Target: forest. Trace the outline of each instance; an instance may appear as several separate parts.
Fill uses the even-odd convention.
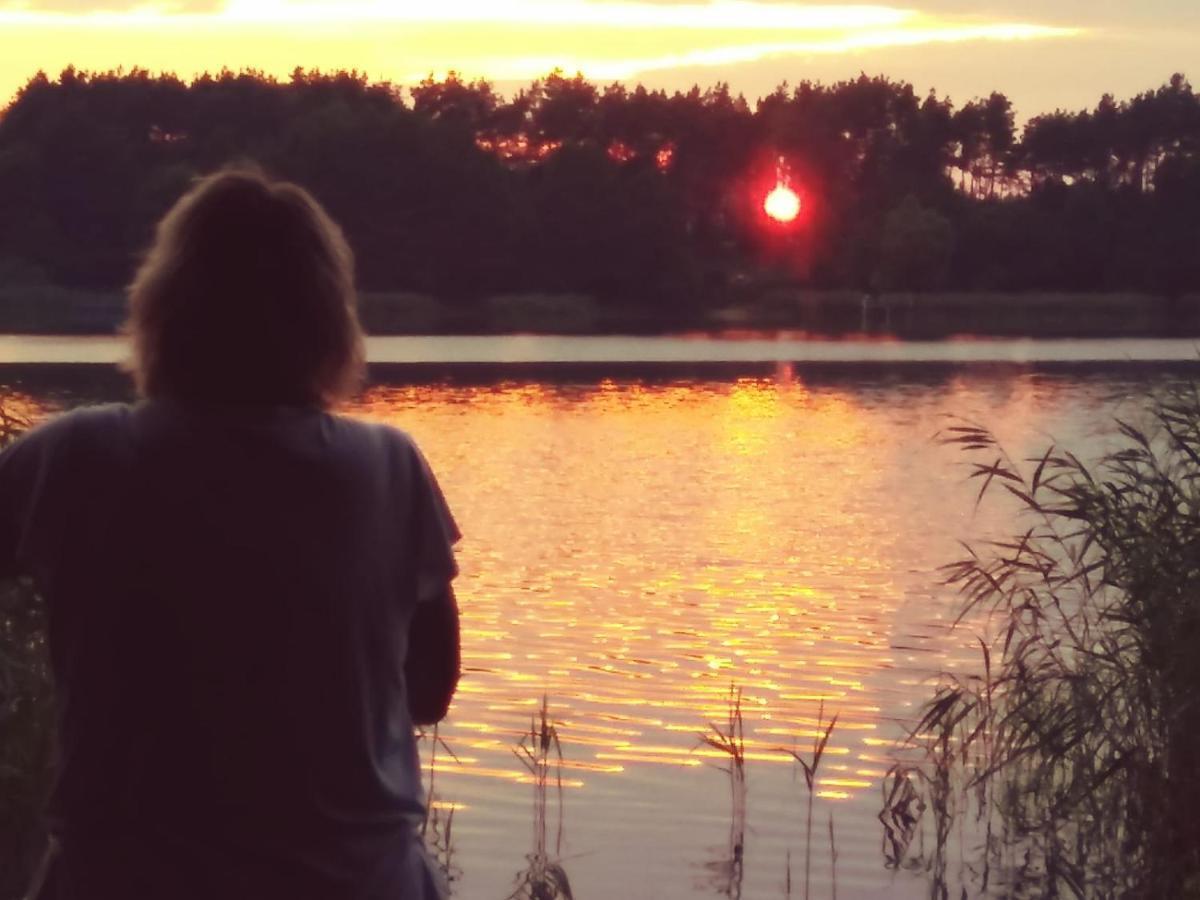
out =
[[[358,279],[363,292],[415,292],[465,309],[500,295],[579,295],[594,303],[643,307],[669,319],[676,310],[727,304],[748,289],[774,284],[859,292],[1128,292],[1172,298],[1200,290],[1200,99],[1182,74],[1133,98],[1100,97],[1094,109],[1037,114],[1018,129],[1012,103],[1000,92],[964,103],[877,75],[828,84],[800,80],[752,103],[723,84],[672,94],[614,83],[605,87],[557,70],[507,98],[485,81],[449,76],[403,88],[351,71],[325,73],[296,69],[288,80],[253,71],[226,71],[189,80],[139,70],[89,73],[68,69],[56,76],[34,75],[0,116],[0,289],[40,288],[50,304],[54,291],[117,292],[128,281],[156,221],[195,176],[229,163],[250,162],[307,186],[341,223],[357,255]],[[762,213],[763,196],[781,181],[801,196],[801,215],[779,224]]]

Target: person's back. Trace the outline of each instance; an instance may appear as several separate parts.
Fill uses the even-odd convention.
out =
[[[457,676],[457,619],[449,584],[456,571],[451,545],[459,536],[435,482],[415,444],[397,430],[335,416],[302,397],[255,395],[251,400],[188,396],[187,390],[151,390],[143,403],[79,410],[35,431],[0,455],[0,574],[30,572],[47,601],[61,724],[59,776],[51,813],[61,852],[43,897],[420,898],[433,890],[415,831],[423,813],[410,697],[424,720],[441,717]],[[421,629],[418,652],[408,653],[410,630]]]

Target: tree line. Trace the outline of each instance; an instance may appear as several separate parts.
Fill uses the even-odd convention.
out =
[[[934,92],[922,96],[909,84],[867,75],[831,84],[784,85],[752,104],[723,84],[670,93],[614,84],[603,86],[556,71],[507,98],[486,81],[432,77],[405,91],[354,71],[323,73],[298,69],[286,80],[251,71],[208,74],[190,81],[140,70],[90,73],[67,69],[55,78],[37,73],[0,115],[0,283],[40,282],[87,289],[112,289],[126,283],[156,221],[195,175],[243,159],[308,187],[342,224],[355,252],[363,289],[422,291],[459,304],[506,292],[576,292],[607,301],[671,308],[724,301],[742,285],[775,281],[868,291],[1142,291],[1173,296],[1200,287],[1200,100],[1182,75],[1126,101],[1104,95],[1093,110],[1040,114],[1018,130],[1010,100],[1000,92],[958,106]],[[802,196],[802,215],[786,226],[763,215],[762,197],[779,180]]]

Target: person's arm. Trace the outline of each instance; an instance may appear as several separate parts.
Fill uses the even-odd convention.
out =
[[[461,535],[431,468],[415,445],[409,442],[412,468],[412,563],[415,569],[415,602],[411,619],[405,664],[406,696],[411,718],[417,725],[432,725],[445,718],[460,676],[460,626],[457,602],[451,583],[459,571],[453,548]]]
[[[446,583],[442,589],[424,601],[416,604],[410,626],[405,671],[408,708],[415,725],[431,725],[443,720],[449,708],[461,673],[459,615],[455,595],[450,584]]]

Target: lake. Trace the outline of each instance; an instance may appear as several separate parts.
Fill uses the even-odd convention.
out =
[[[514,750],[545,696],[562,748],[562,863],[577,898],[783,897],[790,854],[793,896],[802,897],[806,791],[788,748],[809,749],[821,714],[839,716],[816,781],[811,896],[831,895],[830,820],[835,842],[838,898],[924,897],[930,888],[921,872],[887,870],[881,853],[880,782],[915,710],[931,694],[935,672],[978,667],[977,620],[950,630],[959,603],[940,582],[938,567],[961,556],[960,540],[1007,534],[1018,527],[1011,506],[976,501],[963,455],[933,439],[956,416],[988,424],[1017,459],[1040,452],[1051,439],[1092,458],[1115,442],[1114,414],[1137,420],[1150,393],[1200,370],[1194,341],[968,341],[937,344],[678,339],[525,339],[384,339],[372,343],[372,384],[345,412],[402,426],[425,448],[465,534],[460,550],[465,673],[441,737],[435,791],[442,816],[451,808],[456,895],[467,900],[508,897],[532,847],[535,814],[531,777]],[[0,338],[0,388],[8,402],[39,416],[83,402],[128,397],[126,382],[108,364],[122,352],[115,340]],[[748,790],[741,885],[729,881],[730,785],[717,753],[698,739],[711,722],[725,722],[731,684],[742,690]],[[557,791],[549,792],[550,850],[554,851]]]

